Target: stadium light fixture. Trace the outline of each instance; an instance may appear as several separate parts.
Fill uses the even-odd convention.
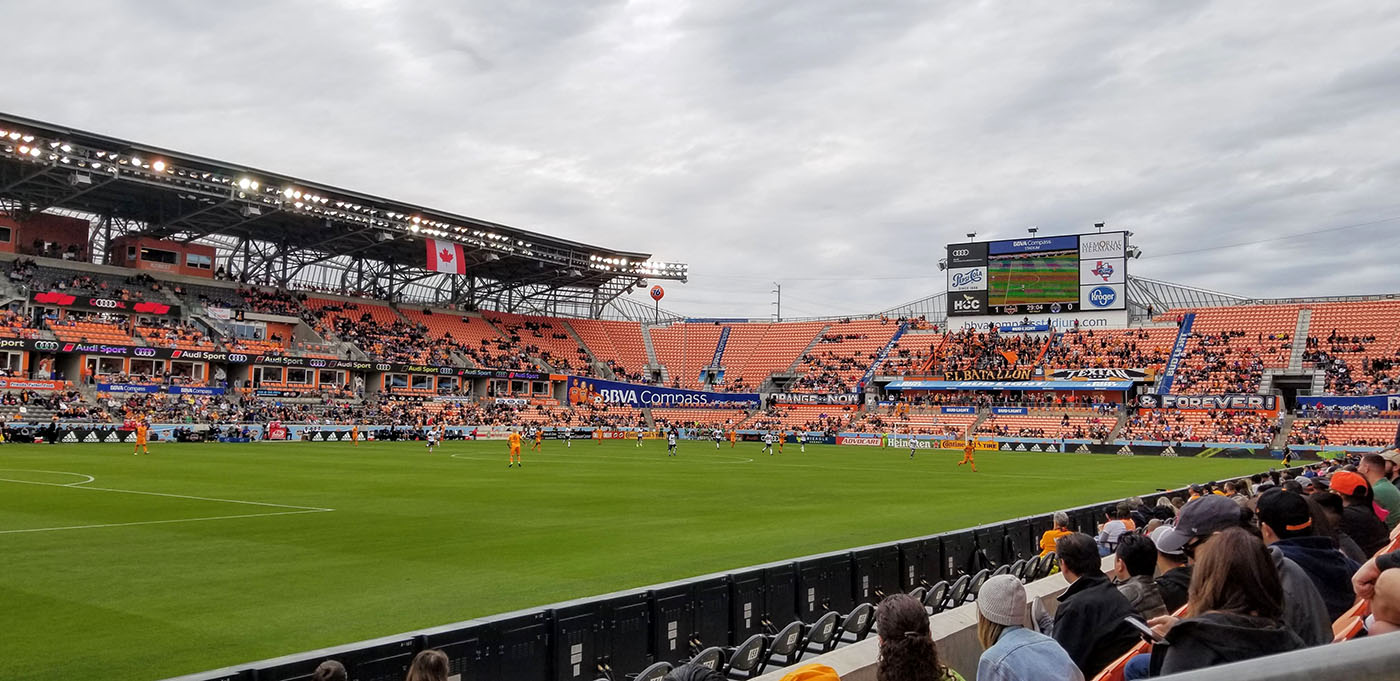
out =
[[[165,162],[160,160],[155,160],[151,165],[152,170],[159,173],[166,171],[166,166]]]
[[[969,239],[969,243],[970,242],[976,237],[976,232],[968,232],[970,233],[966,233],[966,235]]]
[[[1028,233],[1033,237],[1035,236],[1038,231],[1038,227],[1032,226],[1027,228]]]
[[[1105,222],[1098,222],[1093,224],[1096,229],[1101,234],[1105,226]]]

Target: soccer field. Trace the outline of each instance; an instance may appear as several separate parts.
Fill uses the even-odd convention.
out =
[[[0,450],[0,602],[4,608],[0,679],[155,679],[769,561],[982,524],[1268,468],[1268,461],[981,452],[976,473],[954,466],[960,454],[926,450],[910,461],[907,450],[788,445],[781,456],[764,456],[755,442],[715,451],[711,443],[682,442],[678,458],[667,458],[663,443],[576,442],[572,449],[548,440],[542,453],[525,452],[525,467],[508,470],[504,442],[450,442],[431,455],[418,443],[153,444],[151,456],[135,457],[122,445],[12,446]]]

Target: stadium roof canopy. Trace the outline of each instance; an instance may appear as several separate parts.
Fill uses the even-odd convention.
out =
[[[18,220],[45,211],[85,217],[92,222],[92,259],[106,263],[107,244],[120,235],[138,235],[213,245],[230,275],[251,283],[292,288],[320,287],[352,291],[406,301],[448,303],[507,311],[599,317],[617,297],[652,280],[687,281],[688,265],[653,261],[649,253],[599,247],[270,172],[0,113],[0,209]],[[460,242],[466,254],[466,275],[450,275],[426,271],[426,238]]]

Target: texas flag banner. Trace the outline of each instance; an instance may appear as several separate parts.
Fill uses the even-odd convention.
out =
[[[426,269],[436,272],[458,274],[465,274],[466,270],[463,245],[454,242],[426,239],[427,249],[427,260]]]

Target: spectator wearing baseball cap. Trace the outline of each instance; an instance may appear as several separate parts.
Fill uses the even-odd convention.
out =
[[[989,578],[979,590],[976,600],[978,615],[977,636],[984,650],[979,660],[976,677],[977,681],[1030,681],[1038,679],[1057,679],[1069,681],[1083,681],[1083,674],[1066,652],[1054,639],[1025,627],[1027,612],[1026,592],[1020,581],[1008,574]]]
[[[1400,492],[1387,477],[1388,462],[1380,454],[1364,454],[1358,467],[1358,471],[1367,481],[1372,491],[1375,504],[1385,511],[1384,521],[1388,530],[1394,530],[1400,523]]]
[[[1331,621],[1327,616],[1326,606],[1312,581],[1303,570],[1280,551],[1269,549],[1283,586],[1284,621],[1309,646],[1326,644],[1332,640]],[[1157,544],[1160,551],[1181,551],[1194,566],[1194,550],[1216,533],[1232,527],[1243,527],[1252,532],[1258,531],[1244,521],[1243,509],[1229,499],[1212,495],[1207,495],[1190,502],[1184,507],[1171,534],[1163,536]]]
[[[1313,510],[1303,496],[1283,490],[1272,490],[1259,498],[1256,507],[1264,543],[1280,550],[1287,557],[1299,565],[1311,579],[1325,603],[1329,619],[1335,621],[1355,603],[1356,598],[1351,583],[1351,577],[1360,566],[1342,554],[1330,537],[1319,535],[1317,531],[1321,509]]]
[[[1339,527],[1356,541],[1364,554],[1372,555],[1384,548],[1389,543],[1389,533],[1385,525],[1375,513],[1371,491],[1365,477],[1358,473],[1347,471],[1341,471],[1332,475],[1329,481],[1331,490],[1341,496],[1344,506]]]
[[[1157,577],[1154,582],[1168,612],[1174,612],[1187,603],[1189,585],[1192,569],[1180,548],[1168,551],[1163,549],[1162,539],[1173,532],[1173,527],[1165,526],[1156,529],[1150,536],[1157,549]]]

